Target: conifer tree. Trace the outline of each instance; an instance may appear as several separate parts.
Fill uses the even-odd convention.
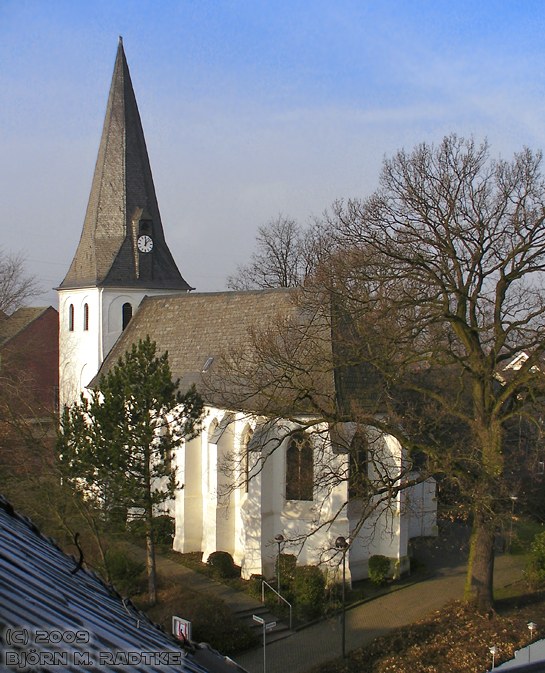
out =
[[[153,529],[154,512],[157,506],[173,496],[176,488],[175,468],[172,462],[172,450],[186,438],[190,438],[199,433],[203,403],[194,386],[182,395],[178,390],[179,381],[173,381],[166,353],[156,358],[156,344],[147,337],[131,347],[106,376],[102,375],[96,388],[80,398],[80,402],[64,409],[57,444],[57,449],[62,470],[73,486],[95,502],[108,517],[113,511],[139,512],[145,520],[149,598],[151,604],[156,602],[156,580]]]

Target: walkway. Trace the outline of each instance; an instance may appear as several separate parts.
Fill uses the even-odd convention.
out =
[[[433,577],[349,610],[346,614],[346,651],[361,647],[395,628],[409,624],[442,607],[447,601],[461,598],[465,581],[465,566],[458,566],[437,570]],[[304,629],[288,639],[267,646],[267,673],[301,673],[316,665],[341,655],[341,625],[336,617]],[[521,556],[501,556],[496,559],[495,587],[505,586],[520,578],[524,562]],[[259,648],[235,657],[236,661],[251,673],[263,673],[263,649]]]
[[[447,544],[444,539],[418,548],[416,556],[424,561],[434,575],[427,579],[348,610],[346,614],[346,651],[361,647],[394,629],[411,623],[440,608],[450,600],[458,599],[462,596],[466,572],[465,562],[467,554],[463,532],[449,537]],[[319,623],[299,631],[290,637],[267,645],[267,673],[302,673],[314,666],[341,656],[341,626],[337,617]],[[233,612],[256,611],[263,607],[261,603],[246,594],[239,592],[191,570],[167,558],[157,555],[156,560],[158,572],[174,578],[186,578],[196,590],[212,594],[222,599]],[[524,565],[524,557],[503,555],[495,558],[495,587],[500,588],[520,579]],[[263,673],[263,647],[235,656],[236,661],[250,673]],[[145,560],[145,550],[132,546],[131,552],[141,560]]]

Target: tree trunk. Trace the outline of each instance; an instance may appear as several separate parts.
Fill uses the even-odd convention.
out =
[[[146,539],[147,561],[148,581],[149,601],[150,605],[155,605],[157,598],[157,587],[156,576],[155,557],[153,535],[153,516],[151,502],[146,509]]]
[[[474,515],[473,527],[470,542],[470,548],[466,584],[464,594],[464,601],[475,603],[478,609],[483,612],[487,612],[493,607],[493,581],[494,559],[495,537],[496,525],[494,517],[477,510]]]

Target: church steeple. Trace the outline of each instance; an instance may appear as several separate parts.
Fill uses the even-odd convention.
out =
[[[186,291],[192,289],[181,276],[165,240],[141,122],[121,38],[120,38],[92,186],[81,237],[74,259],[60,289],[87,287],[127,287]]]

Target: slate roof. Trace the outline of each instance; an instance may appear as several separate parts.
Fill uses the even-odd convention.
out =
[[[295,317],[299,310],[296,304],[294,290],[284,289],[235,292],[202,293],[147,297],[143,300],[128,326],[105,359],[99,374],[107,372],[132,345],[148,335],[157,344],[157,353],[168,351],[170,365],[174,378],[181,378],[180,389],[185,392],[194,382],[207,402],[212,404],[216,401],[207,388],[205,379],[213,372],[221,356],[248,342],[250,330],[270,327],[279,318]],[[214,358],[204,373],[203,370],[210,358]],[[98,376],[90,384],[90,388],[98,383]]]
[[[185,671],[193,673],[243,671],[238,665],[208,650],[197,650],[196,657],[202,652],[207,661],[206,669],[182,649],[174,638],[155,625],[129,601],[124,602],[114,588],[105,584],[96,574],[83,568],[74,573],[77,566],[76,559],[63,553],[54,540],[44,537],[30,520],[16,513],[10,503],[0,495],[0,671],[27,670],[70,671],[160,671],[164,672]],[[36,657],[51,657],[53,652],[66,657],[66,664],[29,666],[8,665],[16,656],[20,662],[23,652],[31,654],[34,649],[34,658],[27,663],[37,662]],[[85,657],[86,652],[95,665],[77,665],[76,651]],[[128,653],[133,653],[132,664],[124,665],[128,657]],[[58,633],[62,635],[60,644],[52,644]],[[49,644],[38,632],[48,634]],[[161,660],[156,659],[156,653],[164,653]],[[14,643],[14,637],[20,639],[18,644]]]
[[[9,316],[4,315],[0,321],[0,345],[4,345],[18,334],[52,307],[21,307]]]
[[[120,38],[107,106],[105,119],[90,196],[79,245],[67,275],[60,285],[61,289],[89,286],[137,287],[185,290],[192,289],[182,277],[166,244],[141,122],[122,42]],[[136,245],[141,220],[149,221],[154,245],[152,252],[144,254],[138,252]]]

